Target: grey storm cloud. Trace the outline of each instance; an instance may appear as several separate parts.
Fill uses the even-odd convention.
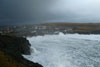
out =
[[[68,22],[98,22],[100,21],[99,17],[100,19],[100,3],[99,5],[100,1],[98,0],[0,0],[0,24],[14,24],[29,23],[46,22],[63,22],[61,21]]]

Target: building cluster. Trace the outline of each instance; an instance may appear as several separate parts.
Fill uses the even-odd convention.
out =
[[[3,28],[0,28],[0,34],[4,35],[9,34],[10,35],[23,36],[34,36],[41,35],[50,34],[48,35],[53,34],[59,34],[59,32],[61,32],[65,34],[72,31],[72,28],[68,27],[59,27],[53,26],[39,25],[25,25],[21,26],[15,26]]]
[[[4,28],[0,28],[0,34],[5,35],[13,32],[14,30],[14,29],[10,27],[6,27]]]

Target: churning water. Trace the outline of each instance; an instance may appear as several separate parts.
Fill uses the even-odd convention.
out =
[[[34,50],[32,50],[32,54],[31,55],[25,56],[24,57],[32,61],[37,62],[43,65],[43,67],[100,67],[100,35],[84,35],[80,34],[82,35],[76,34],[67,34],[65,35],[61,33],[58,35],[51,35],[39,36],[35,37],[27,38],[30,42],[32,46],[30,47]]]

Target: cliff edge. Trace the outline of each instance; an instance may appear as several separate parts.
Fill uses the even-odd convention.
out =
[[[22,54],[27,55],[31,54],[30,53],[30,46],[31,46],[29,42],[26,38],[20,37],[8,36],[4,35],[0,35],[0,67],[42,67],[40,64],[32,62],[26,59],[22,56]]]

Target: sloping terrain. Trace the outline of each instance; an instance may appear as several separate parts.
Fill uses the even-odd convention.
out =
[[[20,37],[8,36],[4,35],[6,36],[2,35],[0,35],[0,67],[42,67],[40,64],[32,62],[26,59],[22,56],[22,54],[26,55],[30,55],[30,46],[32,45],[30,45],[28,40],[26,38]]]

